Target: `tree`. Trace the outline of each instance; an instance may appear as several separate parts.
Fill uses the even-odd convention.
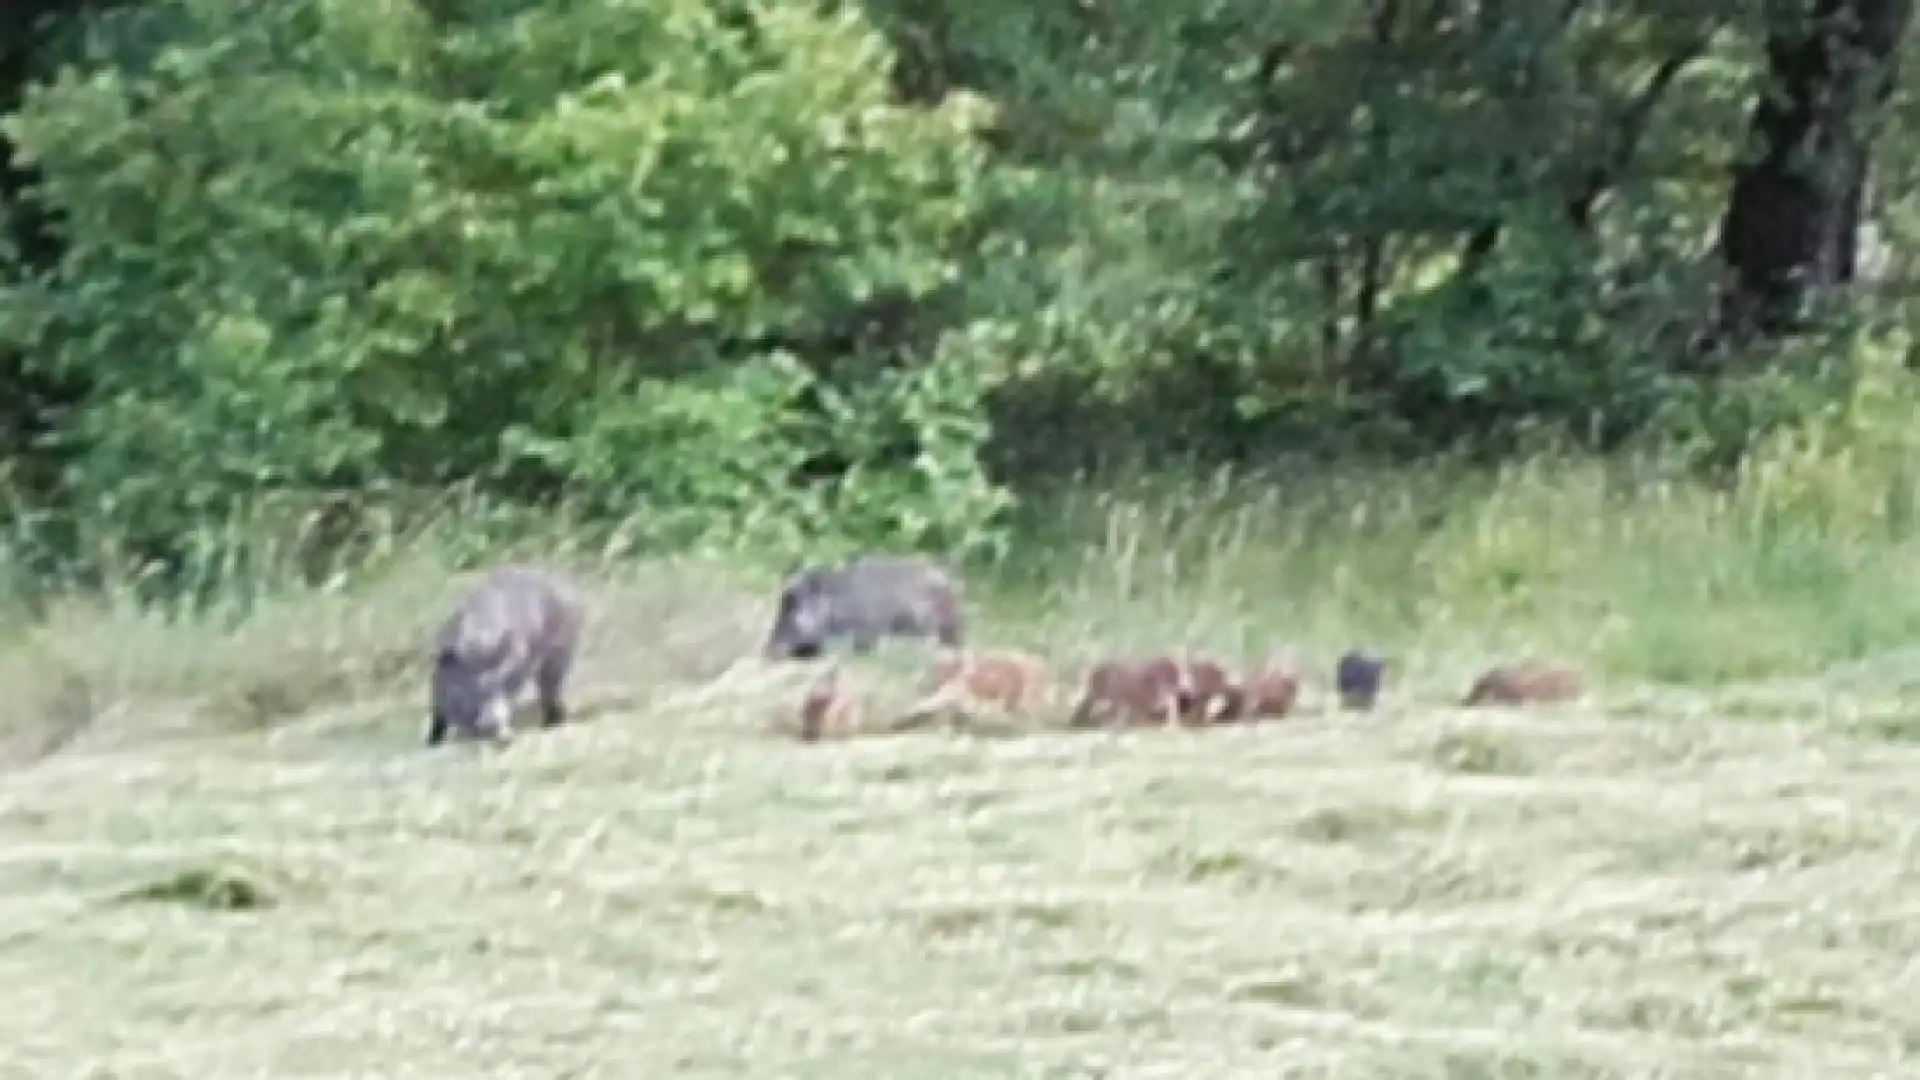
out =
[[[716,0],[363,4],[349,0],[154,0],[91,19],[77,64],[30,91],[6,132],[37,176],[26,198],[62,223],[57,259],[26,266],[0,299],[0,333],[52,376],[75,379],[89,391],[60,427],[69,504],[126,536],[168,547],[266,496],[478,483],[494,494],[549,505],[560,495],[636,523],[657,542],[774,540],[841,532],[929,546],[964,542],[1000,504],[975,462],[981,397],[991,380],[958,333],[909,357],[840,357],[822,330],[879,296],[921,297],[953,281],[986,169],[980,102],[957,94],[927,108],[890,101],[888,46],[857,12],[779,0],[751,9]]]
[[[1798,10],[1771,26],[1766,47],[1770,85],[1753,110],[1751,125],[1756,153],[1736,172],[1721,231],[1721,252],[1730,273],[1725,318],[1736,339],[1746,330],[1776,336],[1796,323],[1804,303],[1816,292],[1853,281],[1863,196],[1868,173],[1871,113],[1887,101],[1895,81],[1897,50],[1911,16],[1912,0],[1814,0],[1810,11]]]

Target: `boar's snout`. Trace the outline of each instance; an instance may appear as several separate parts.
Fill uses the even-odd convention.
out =
[[[777,661],[789,659],[810,660],[818,658],[824,651],[823,629],[827,619],[829,601],[825,596],[816,575],[803,575],[789,581],[782,591],[774,623],[763,653],[768,660]]]
[[[792,640],[785,637],[776,636],[768,641],[763,654],[768,661],[797,660],[814,660],[820,657],[823,650],[819,642],[808,640]]]

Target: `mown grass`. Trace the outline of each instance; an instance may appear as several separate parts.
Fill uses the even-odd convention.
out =
[[[1308,663],[1310,703],[1299,719],[1241,730],[979,740],[932,733],[804,747],[765,732],[779,693],[735,663],[764,633],[773,575],[709,562],[568,561],[591,584],[596,628],[578,678],[589,722],[496,752],[422,749],[420,646],[462,582],[443,546],[417,538],[345,588],[270,591],[246,617],[189,619],[111,599],[61,604],[5,646],[14,766],[0,781],[0,1042],[19,1075],[124,1077],[801,1075],[1394,1077],[1868,1077],[1920,1052],[1916,991],[1920,714],[1911,698],[1920,562],[1898,530],[1827,520],[1791,528],[1747,492],[1635,480],[1595,468],[1530,468],[1492,479],[1335,477],[1174,493],[1153,486],[1052,502],[1005,564],[969,572],[977,639],[1039,647],[1070,672],[1098,651],[1187,644],[1241,659],[1286,646]],[[1480,664],[1524,652],[1588,665],[1600,688],[1589,704],[1523,714],[1445,708]],[[1387,707],[1363,718],[1323,710],[1332,654],[1362,641],[1398,660]]]

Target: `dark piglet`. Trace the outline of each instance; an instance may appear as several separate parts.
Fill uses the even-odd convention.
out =
[[[571,669],[583,622],[581,604],[571,585],[556,573],[532,566],[513,564],[495,568],[464,598],[438,633],[430,697],[430,723],[426,745],[439,745],[453,732],[504,743],[513,738],[513,709],[530,680],[534,684],[546,728],[565,722],[564,685]]]
[[[842,643],[848,643],[864,653],[889,636],[928,638],[953,649],[965,644],[961,589],[947,571],[927,560],[893,556],[865,556],[839,568],[809,567],[790,576],[783,587],[776,618],[763,652],[769,660],[812,659]]]
[[[1355,648],[1344,653],[1336,664],[1336,690],[1342,707],[1354,710],[1369,710],[1376,704],[1384,678],[1385,660]]]

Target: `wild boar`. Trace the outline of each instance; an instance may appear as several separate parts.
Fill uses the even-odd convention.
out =
[[[914,714],[984,706],[1006,713],[1019,713],[1043,704],[1051,696],[1051,676],[1045,661],[1034,655],[1017,649],[963,650],[951,650],[937,661],[924,688],[927,696],[909,711]]]
[[[790,576],[783,586],[775,621],[763,651],[768,660],[813,659],[841,642],[850,642],[857,652],[869,652],[885,636],[930,638],[952,649],[965,644],[961,589],[948,572],[930,562],[915,558],[879,555],[863,556],[840,568],[815,567],[803,569]]]
[[[1572,668],[1531,661],[1495,667],[1482,674],[1473,684],[1460,703],[1464,707],[1484,705],[1517,706],[1568,702],[1578,698],[1585,692],[1582,676]]]
[[[563,695],[583,627],[583,607],[571,584],[554,572],[528,565],[510,564],[493,569],[463,599],[437,633],[430,691],[430,721],[426,745],[437,746],[453,732],[504,743],[513,739],[513,711],[529,680],[533,683],[543,716],[543,727],[559,726],[568,717]]]
[[[1208,658],[1190,658],[1185,665],[1183,684],[1179,703],[1181,721],[1191,727],[1235,721],[1240,718],[1246,704],[1244,691],[1223,665]]]
[[[839,666],[835,665],[823,672],[810,686],[799,708],[799,736],[802,741],[815,742],[828,737],[845,737],[855,733],[865,721],[864,702],[855,689],[844,681]]]
[[[1385,660],[1359,649],[1353,649],[1342,654],[1336,665],[1335,677],[1337,694],[1341,705],[1350,710],[1371,710],[1376,703],[1384,680]]]
[[[1069,720],[1069,726],[1078,729],[1103,726],[1118,721],[1133,725],[1171,725],[1177,721],[1183,710],[1192,708],[1184,674],[1179,662],[1168,655],[1139,660],[1108,660],[1095,665],[1086,678],[1080,699]]]
[[[1239,693],[1239,709],[1234,719],[1250,721],[1284,718],[1292,709],[1297,700],[1300,684],[1298,670],[1291,661],[1281,657],[1276,657],[1269,660],[1244,681]]]

